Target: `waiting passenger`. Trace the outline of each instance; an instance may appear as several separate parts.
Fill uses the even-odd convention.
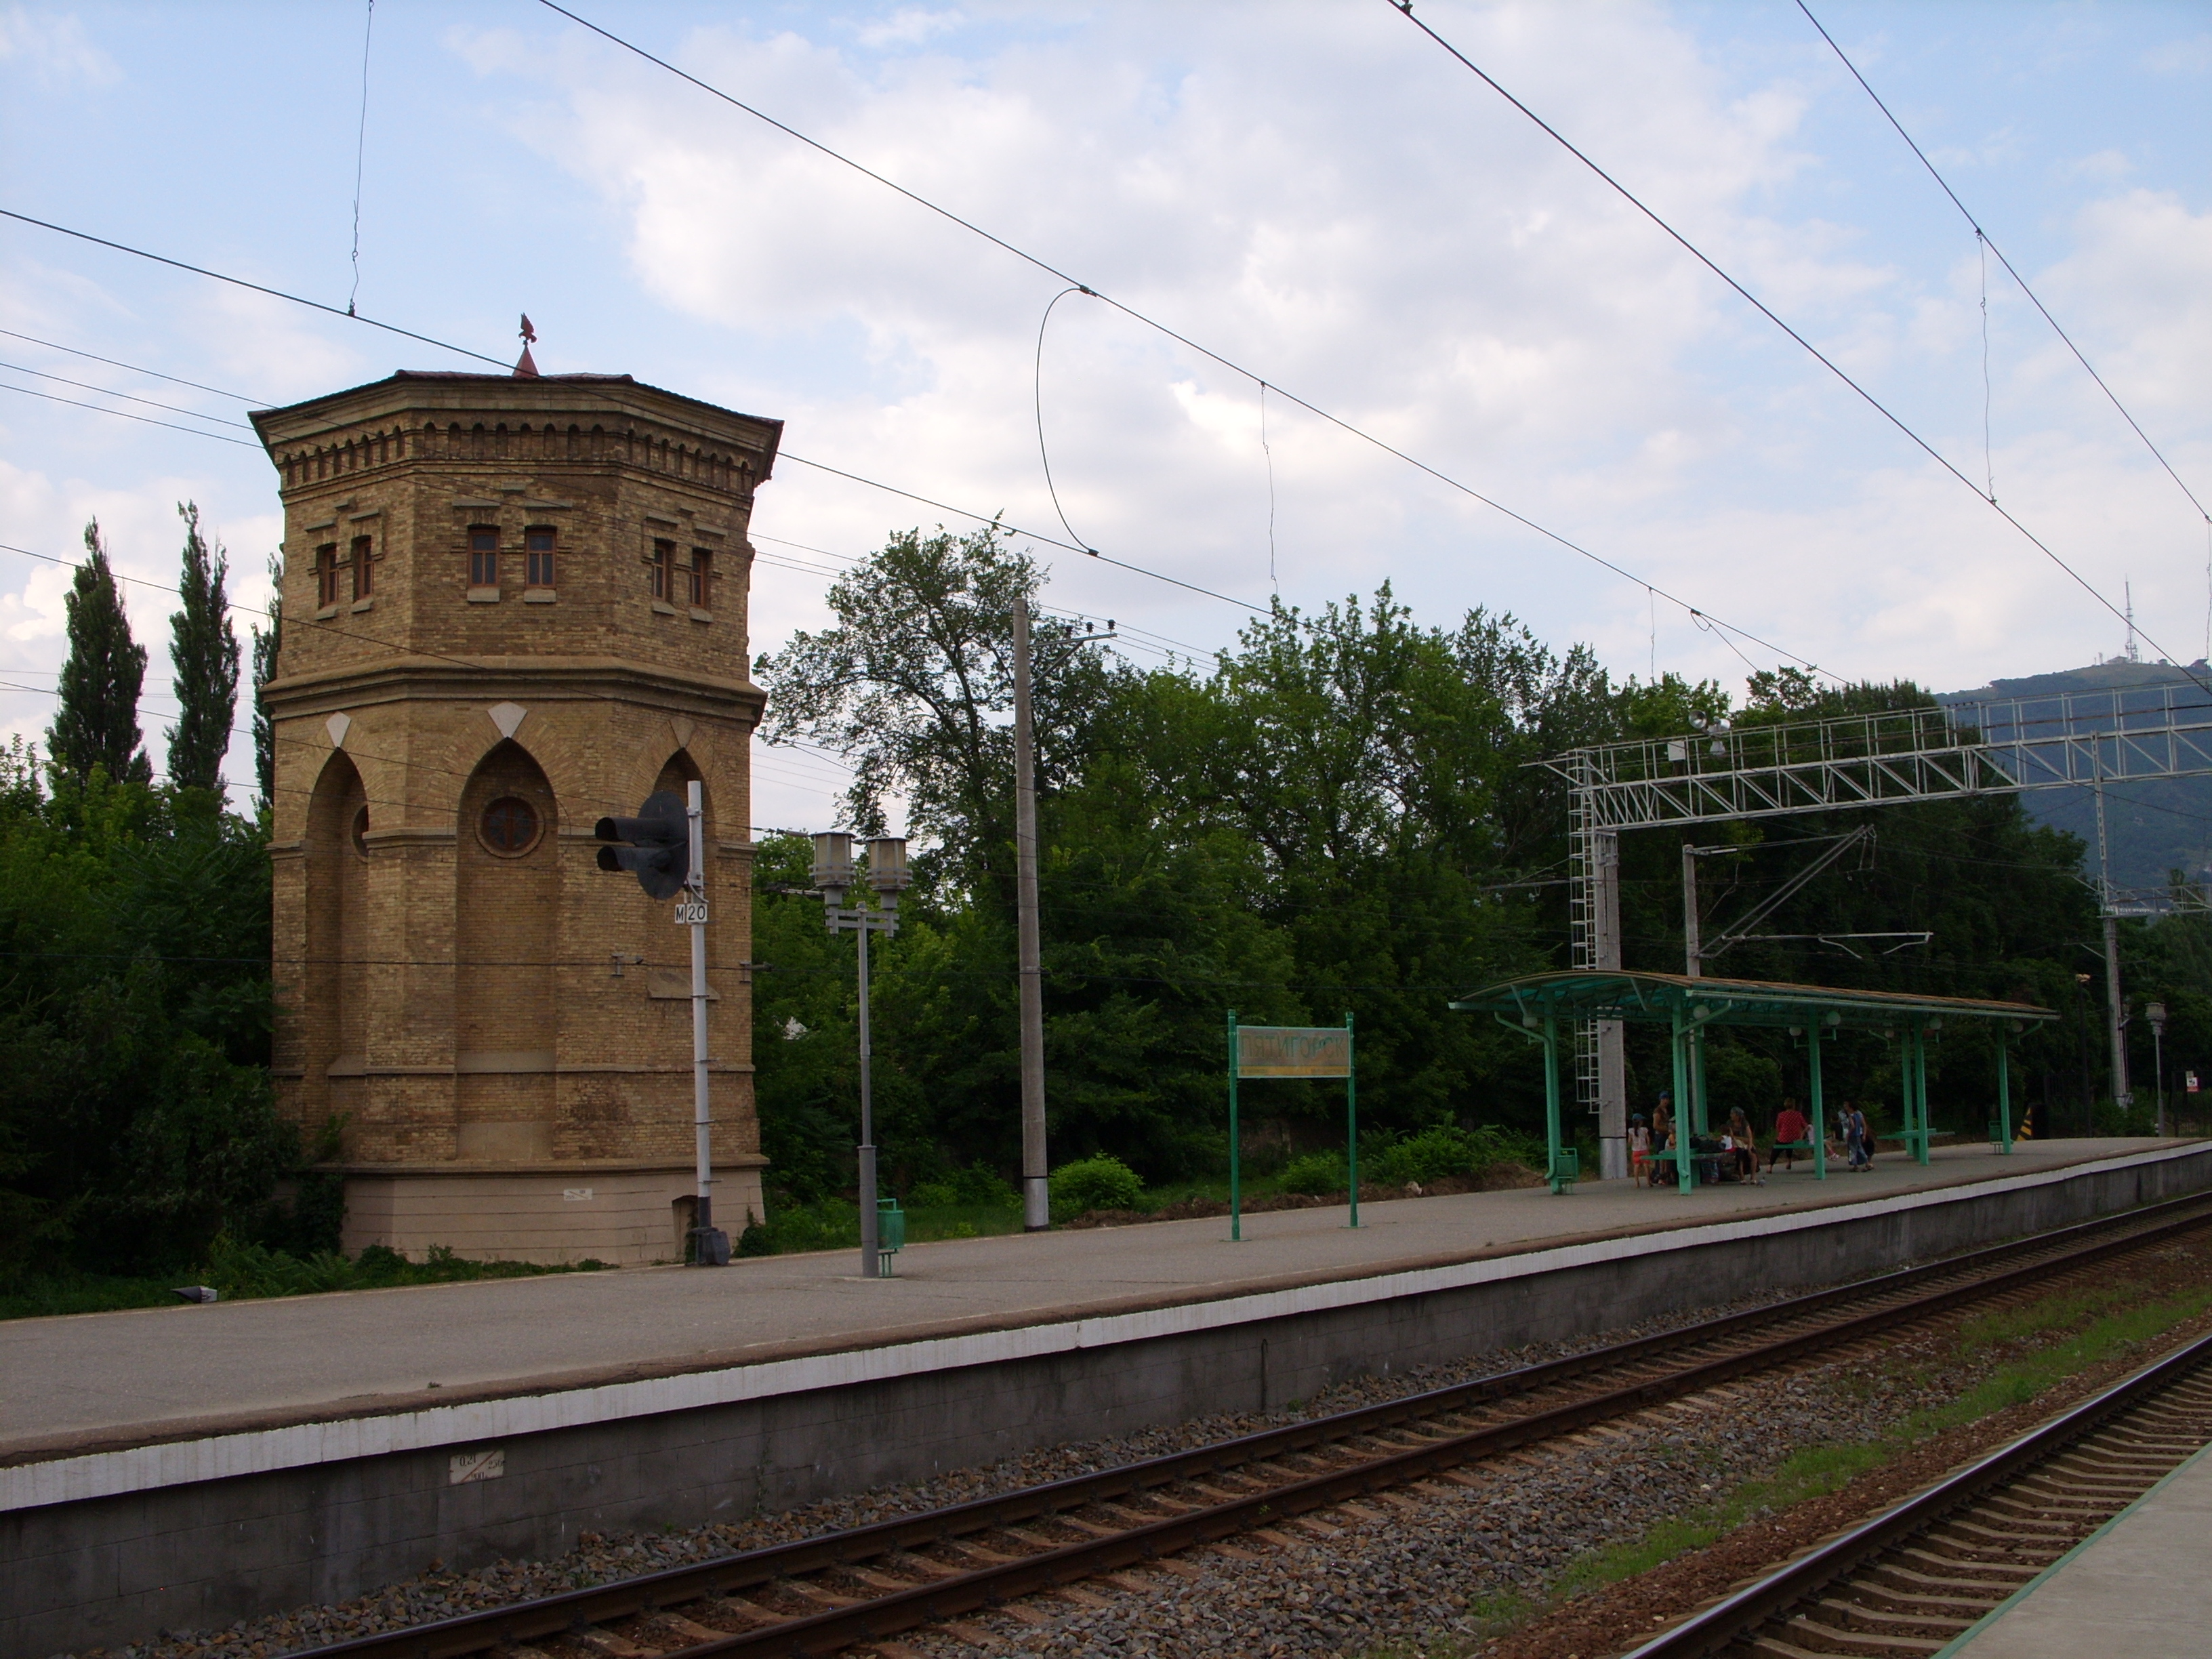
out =
[[[1861,1170],[1870,1168],[1873,1146],[1869,1127],[1863,1111],[1847,1103],[1847,1115],[1850,1125],[1850,1169]]]
[[[1652,1168],[1650,1162],[1651,1133],[1644,1116],[1639,1115],[1632,1119],[1628,1135],[1632,1167],[1631,1171],[1632,1180],[1648,1180]]]
[[[1777,1160],[1785,1155],[1789,1158],[1789,1167],[1794,1173],[1796,1144],[1806,1142],[1811,1127],[1793,1100],[1787,1100],[1776,1121],[1774,1146],[1771,1151],[1767,1167],[1771,1172]]]
[[[1753,1180],[1763,1185],[1763,1179],[1758,1173],[1754,1134],[1747,1115],[1741,1108],[1731,1110],[1728,1133],[1735,1171],[1739,1179]]]

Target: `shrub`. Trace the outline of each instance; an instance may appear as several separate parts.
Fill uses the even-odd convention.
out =
[[[1378,1183],[1401,1186],[1413,1182],[1429,1183],[1450,1176],[1479,1175],[1503,1162],[1518,1162],[1540,1168],[1545,1161],[1542,1147],[1531,1138],[1486,1126],[1471,1132],[1449,1124],[1434,1127],[1410,1138],[1377,1149],[1369,1166]]]
[[[1020,1200],[1015,1189],[990,1169],[979,1165],[957,1171],[945,1179],[915,1184],[907,1195],[906,1206],[911,1209],[969,1207],[1004,1208],[1017,1206]]]
[[[1285,1192],[1312,1195],[1323,1195],[1345,1190],[1348,1183],[1348,1170],[1344,1155],[1332,1152],[1315,1152],[1293,1159],[1285,1166],[1279,1177],[1279,1183]]]
[[[1110,1154],[1101,1154],[1062,1166],[1049,1176],[1050,1210],[1054,1220],[1065,1220],[1093,1210],[1127,1210],[1139,1207],[1143,1198],[1143,1182],[1135,1172]]]

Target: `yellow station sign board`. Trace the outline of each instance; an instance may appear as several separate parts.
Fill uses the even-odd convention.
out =
[[[1242,1078],[1346,1078],[1352,1070],[1352,1032],[1345,1028],[1294,1028],[1241,1025],[1236,1028],[1237,1044],[1237,1075]]]

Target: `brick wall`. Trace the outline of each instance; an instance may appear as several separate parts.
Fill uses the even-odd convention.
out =
[[[279,474],[286,520],[283,654],[269,696],[277,740],[274,906],[279,1101],[311,1132],[337,1115],[368,1216],[405,1212],[410,1240],[436,1242],[441,1215],[476,1253],[557,1261],[605,1237],[572,1198],[579,1171],[681,1172],[693,1148],[687,938],[631,878],[596,870],[595,820],[634,811],[650,791],[700,781],[707,800],[714,1151],[725,1202],[759,1203],[750,1046],[750,742],[763,699],[747,675],[751,490],[769,476],[781,427],[616,377],[400,376],[254,417]],[[501,1177],[502,1221],[483,1213],[470,1171]],[[392,1196],[413,1175],[421,1192]]]

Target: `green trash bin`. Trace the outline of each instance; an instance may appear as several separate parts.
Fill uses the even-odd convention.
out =
[[[1579,1152],[1574,1148],[1560,1148],[1554,1153],[1549,1176],[1550,1185],[1554,1194],[1561,1194],[1579,1180]]]
[[[886,1277],[893,1275],[892,1256],[902,1249],[904,1244],[906,1217],[896,1199],[884,1198],[878,1200],[878,1244],[880,1273]]]

